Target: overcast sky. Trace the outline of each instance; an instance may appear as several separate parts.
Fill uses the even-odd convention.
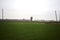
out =
[[[55,13],[54,12],[56,9],[58,16],[59,19],[60,11],[60,0],[0,0],[0,20],[2,17],[2,11],[1,11],[3,7],[4,11],[4,19],[9,19],[7,18],[12,19],[30,19],[31,15],[34,19],[35,20],[55,20]]]

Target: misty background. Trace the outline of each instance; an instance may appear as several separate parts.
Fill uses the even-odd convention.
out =
[[[2,19],[2,9],[3,7],[4,19],[30,19],[31,15],[32,16],[34,20],[56,20],[55,14],[55,10],[56,10],[58,19],[59,21],[60,15],[60,0],[0,0],[0,19]]]

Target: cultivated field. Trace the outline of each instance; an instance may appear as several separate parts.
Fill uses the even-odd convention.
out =
[[[60,40],[60,24],[52,24],[54,23],[51,24],[47,23],[49,24],[35,22],[0,22],[0,40]]]

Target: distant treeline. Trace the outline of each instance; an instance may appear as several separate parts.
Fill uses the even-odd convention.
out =
[[[45,21],[47,20],[40,21],[36,20],[35,22],[35,20],[33,21],[25,19],[19,19],[21,20],[17,19],[0,19],[0,22],[34,22],[45,23],[60,23],[60,21]]]

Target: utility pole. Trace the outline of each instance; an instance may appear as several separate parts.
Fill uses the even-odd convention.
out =
[[[58,21],[57,17],[57,13],[55,9],[55,13],[56,21]]]
[[[3,20],[3,7],[2,9],[2,22]]]
[[[59,23],[60,21],[60,15],[59,17]]]

